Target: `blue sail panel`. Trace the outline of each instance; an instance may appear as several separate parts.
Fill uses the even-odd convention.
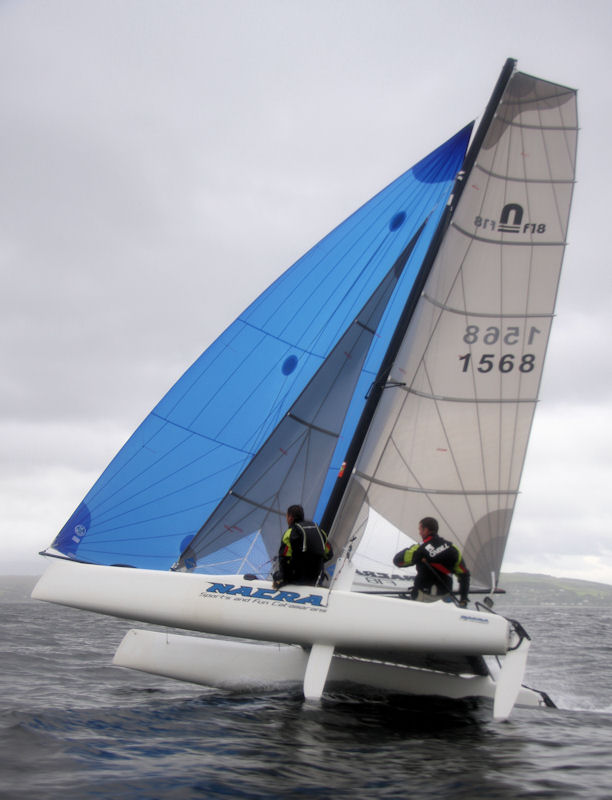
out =
[[[275,429],[199,532],[188,544],[176,565],[175,569],[209,571],[212,562],[223,561],[228,545],[239,547],[247,553],[253,532],[258,532],[269,558],[263,560],[269,565],[277,550],[280,538],[286,526],[285,510],[294,503],[302,505],[308,518],[312,518],[343,423],[368,352],[390,298],[424,229],[425,223],[389,270],[386,276]]]
[[[302,391],[420,226],[428,220],[419,247],[426,248],[462,162],[472,126],[467,127],[375,196],[295,263],[241,314],[180,378],[113,459],[53,543],[53,548],[70,557],[102,564],[122,563],[144,568],[169,569],[181,553],[181,543],[199,530]],[[384,351],[392,329],[393,312],[386,315],[377,340],[377,346],[366,362],[366,370],[376,373],[376,350]],[[416,256],[398,286],[390,308],[400,307],[409,291],[418,267]]]

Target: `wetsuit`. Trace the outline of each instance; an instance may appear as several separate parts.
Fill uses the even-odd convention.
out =
[[[279,569],[274,578],[275,584],[280,585],[289,584],[316,585],[323,571],[324,563],[333,557],[333,553],[331,547],[327,541],[327,536],[313,521],[302,520],[295,523],[284,533],[279,550]]]
[[[429,533],[420,545],[414,545],[401,551],[394,556],[393,562],[397,567],[416,566],[417,572],[412,591],[412,596],[415,600],[419,592],[426,594],[439,596],[452,592],[452,576],[457,575],[459,582],[461,604],[467,603],[469,588],[470,575],[459,550],[455,545],[436,534]]]

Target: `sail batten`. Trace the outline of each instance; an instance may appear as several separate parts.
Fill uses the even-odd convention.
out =
[[[410,387],[397,384],[396,385],[405,392],[425,399],[437,402],[460,403],[473,403],[477,404],[496,403],[531,403],[535,404],[539,399],[536,397],[523,397],[519,396],[507,397],[483,397],[471,395],[467,395],[462,397],[456,396],[447,396],[437,395]]]
[[[493,172],[480,165],[476,165],[475,170],[489,177],[505,180],[510,183],[517,181],[522,183],[533,184],[547,184],[554,185],[558,184],[565,185],[569,184],[572,185],[576,182],[569,178],[548,179],[542,178],[530,178],[506,176],[502,174]]]
[[[580,129],[576,126],[556,125],[542,125],[519,123],[512,119],[505,119],[504,122],[510,127],[519,129],[543,131],[547,132],[560,131],[569,131],[576,132]],[[481,167],[479,168],[482,170],[485,168]]]
[[[488,238],[469,232],[456,223],[452,224],[453,229],[471,240],[499,247],[530,247],[565,247],[566,241],[515,241],[508,239],[501,242],[499,240]],[[513,233],[510,231],[505,231],[506,235]]]
[[[307,428],[337,439],[339,437],[339,433],[335,431],[325,429],[310,422],[306,420],[301,419],[293,413],[289,412],[288,415],[292,419]]]
[[[370,482],[394,491],[403,492],[410,492],[428,495],[442,495],[475,496],[499,496],[518,495],[520,491],[516,490],[492,489],[494,490],[464,488],[453,490],[396,484],[376,478],[375,476],[366,474],[356,470],[355,475]]]
[[[278,516],[282,517],[284,511],[278,507],[267,506],[248,497],[240,494],[234,491],[230,490],[229,495],[253,507]]]
[[[555,315],[549,312],[505,312],[501,313],[497,311],[477,311],[470,309],[465,309],[450,306],[435,298],[423,293],[422,298],[432,305],[448,313],[460,315],[467,318],[476,317],[496,319],[514,319],[519,320],[533,318],[553,318]]]

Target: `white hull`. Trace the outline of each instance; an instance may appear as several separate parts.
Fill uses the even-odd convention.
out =
[[[308,652],[297,646],[249,643],[132,629],[125,636],[112,660],[115,665],[201,685],[234,690],[268,689],[284,684],[302,685],[308,661]],[[328,685],[349,684],[392,693],[419,695],[438,695],[454,699],[473,697],[495,698],[496,682],[489,676],[451,674],[387,663],[335,656],[332,661],[328,676]],[[516,703],[525,706],[537,706],[545,704],[537,692],[521,687]]]
[[[31,597],[109,615],[177,628],[234,637],[309,646],[316,644],[334,646],[337,651],[359,655],[383,656],[388,660],[401,661],[403,655],[431,652],[463,655],[505,655],[509,645],[510,625],[503,617],[461,609],[444,602],[424,604],[388,597],[302,586],[288,586],[279,591],[273,590],[269,581],[246,581],[236,576],[214,576],[108,567],[57,560],[50,564],[34,589]]]
[[[314,587],[288,586],[276,591],[268,581],[249,581],[237,576],[215,576],[106,567],[55,559],[36,585],[31,597],[109,615],[203,633],[257,641],[250,644],[166,635],[131,631],[117,653],[116,664],[206,685],[238,686],[269,681],[302,681],[306,698],[319,698],[328,680],[346,681],[389,691],[462,697],[475,695],[495,698],[494,717],[506,718],[520,693],[525,658],[507,658],[498,683],[484,675],[456,675],[469,657],[506,654],[514,637],[510,623],[504,617],[460,608],[442,601],[426,604],[390,597]],[[277,643],[277,647],[263,646],[260,642]]]

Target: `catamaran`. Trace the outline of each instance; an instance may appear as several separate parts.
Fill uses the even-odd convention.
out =
[[[522,686],[530,639],[520,624],[494,612],[490,595],[496,590],[539,390],[564,252],[575,173],[577,118],[576,91],[520,72],[511,58],[505,64],[477,129],[468,125],[359,208],[268,287],[185,372],[119,451],[45,552],[49,565],[32,593],[35,598],[188,632],[131,629],[115,653],[114,664],[204,685],[241,688],[299,681],[306,698],[316,699],[338,682],[409,694],[492,698],[494,718],[506,719],[515,704],[543,705],[548,696]],[[420,518],[437,517],[442,535],[460,548],[470,569],[473,589],[489,599],[463,608],[452,602],[419,603],[406,599],[408,581],[392,565],[392,554],[410,542]],[[288,506],[297,503],[327,531],[336,555],[326,585],[273,587],[271,577]]]

